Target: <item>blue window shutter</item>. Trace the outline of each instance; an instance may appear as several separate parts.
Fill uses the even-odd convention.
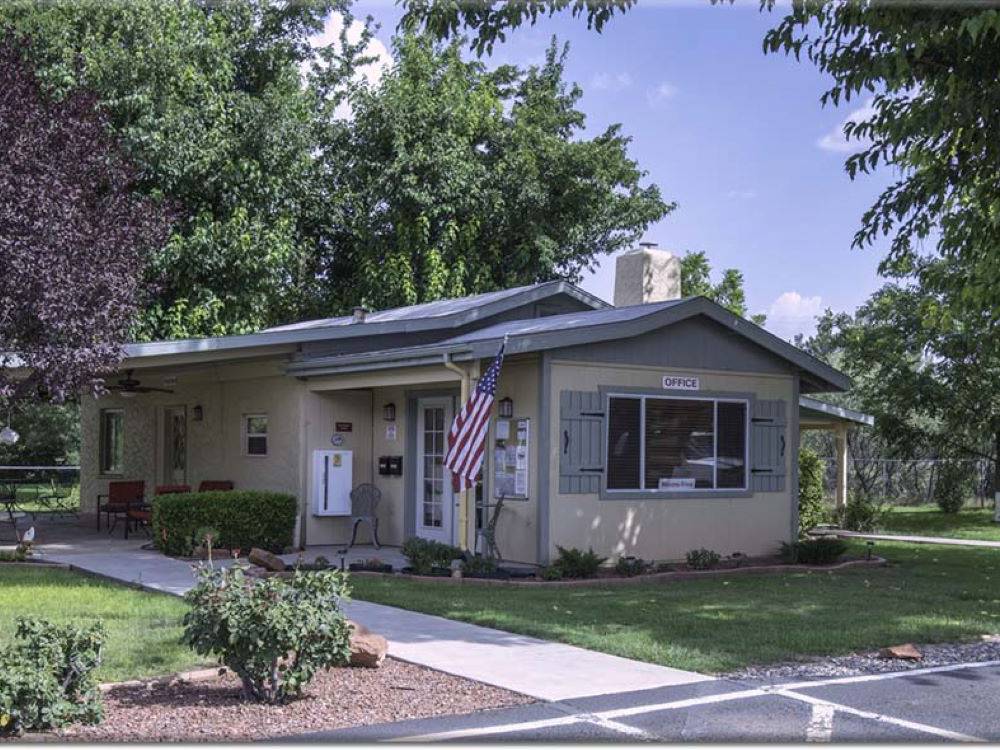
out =
[[[595,494],[599,492],[604,473],[605,460],[603,448],[605,415],[603,399],[598,391],[560,391],[560,417],[558,437],[559,463],[559,493],[564,494]]]
[[[750,489],[757,492],[779,492],[785,489],[787,456],[789,449],[786,437],[786,400],[755,400],[751,420],[751,446]]]

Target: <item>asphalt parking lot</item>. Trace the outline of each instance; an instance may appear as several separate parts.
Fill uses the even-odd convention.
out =
[[[1000,662],[985,662],[874,675],[767,685],[714,679],[686,685],[553,702],[543,702],[516,708],[339,730],[300,738],[304,740],[345,741],[446,741],[473,742],[596,741],[893,742],[1000,741]]]

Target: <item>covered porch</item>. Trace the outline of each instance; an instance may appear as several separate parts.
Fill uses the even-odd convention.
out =
[[[874,417],[865,413],[828,403],[802,395],[799,400],[799,418],[800,430],[825,430],[833,433],[835,438],[836,473],[835,506],[840,509],[847,506],[848,470],[848,436],[850,429],[858,427],[873,427]]]

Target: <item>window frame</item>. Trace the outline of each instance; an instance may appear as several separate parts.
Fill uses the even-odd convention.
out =
[[[269,432],[269,415],[265,412],[255,412],[242,414],[242,452],[245,457],[254,458],[266,458],[269,454],[270,447]],[[249,449],[249,441],[251,437],[264,437],[264,453],[252,453]],[[265,419],[267,429],[264,433],[250,432],[249,427],[249,423],[251,419]]]
[[[99,408],[98,441],[98,475],[106,477],[115,477],[122,476],[124,471],[124,454],[125,408],[119,407]],[[120,431],[122,436],[121,453],[118,467],[106,465],[106,417],[111,414],[120,415]]]
[[[700,499],[713,498],[726,499],[752,496],[750,466],[752,425],[752,417],[755,395],[751,393],[707,391],[694,392],[685,390],[600,386],[605,414],[602,441],[605,468],[601,482],[600,499],[605,500],[645,500]],[[630,398],[640,400],[640,452],[639,473],[640,481],[645,483],[646,411],[646,399],[713,401],[713,454],[717,462],[718,442],[718,402],[745,404],[744,483],[742,488],[700,488],[688,490],[676,489],[667,490],[653,489],[613,489],[608,487],[609,476],[607,454],[609,442],[611,398]],[[717,465],[713,463],[713,484],[717,483]]]

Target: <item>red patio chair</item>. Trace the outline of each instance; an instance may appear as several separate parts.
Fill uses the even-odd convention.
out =
[[[170,494],[183,494],[191,492],[191,486],[186,484],[168,484],[164,485],[157,485],[155,489],[155,496],[158,496]]]
[[[230,480],[205,480],[199,483],[198,492],[215,491],[229,491],[234,489],[234,483]]]
[[[97,501],[97,529],[100,530],[100,513],[104,513],[106,517],[106,526],[109,526],[109,533],[113,530],[119,517],[127,517],[130,506],[142,506],[145,501],[145,482],[140,480],[132,480],[128,481],[113,481],[109,482],[107,494],[98,494]],[[114,524],[110,521],[114,515]]]

